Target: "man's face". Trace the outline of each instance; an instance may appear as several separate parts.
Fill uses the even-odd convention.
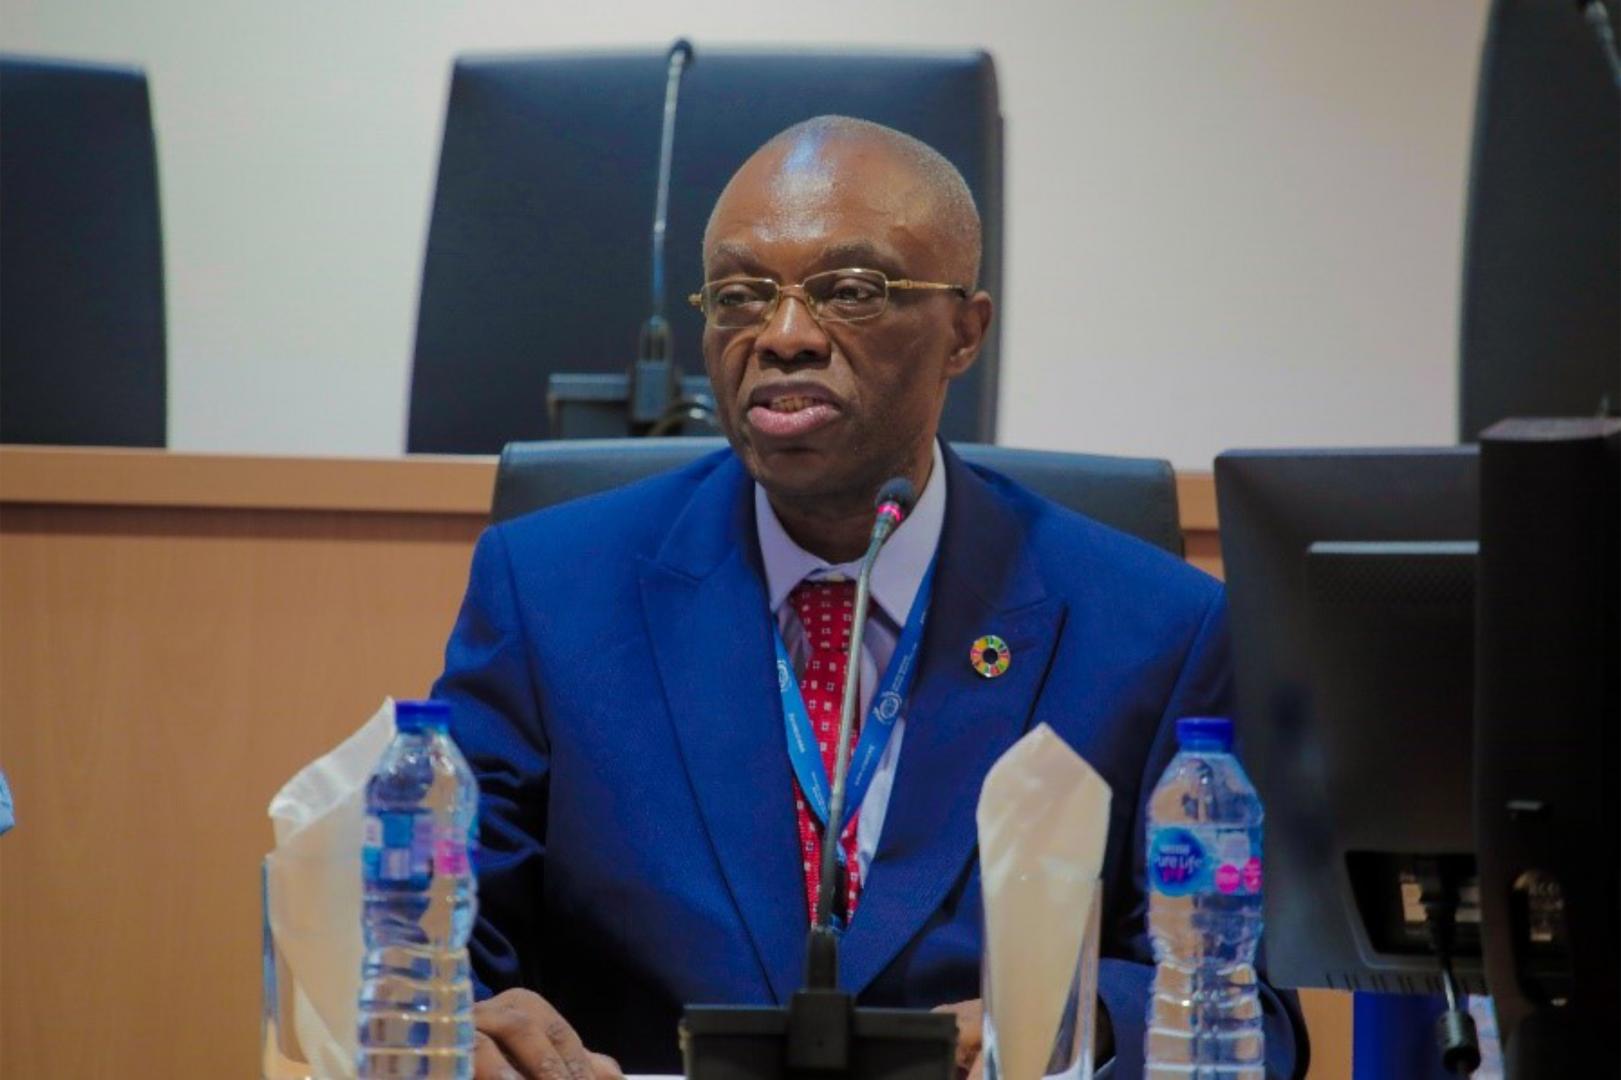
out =
[[[949,381],[972,364],[989,317],[989,298],[960,299],[954,292],[893,292],[883,314],[862,322],[817,321],[797,294],[781,296],[769,320],[742,328],[705,327],[704,354],[722,428],[751,474],[773,495],[785,499],[868,500],[883,481],[897,474],[915,477],[928,456]],[[961,238],[944,236],[921,182],[891,156],[869,146],[832,144],[808,149],[802,145],[752,159],[734,179],[718,204],[705,241],[705,276],[710,282],[736,276],[766,278],[791,286],[818,272],[851,268],[878,270],[890,277],[963,284]]]

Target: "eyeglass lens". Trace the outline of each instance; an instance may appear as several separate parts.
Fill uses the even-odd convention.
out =
[[[887,281],[882,274],[868,271],[836,270],[809,276],[800,285],[814,316],[832,321],[855,321],[874,317],[884,310],[887,300]],[[705,286],[705,311],[716,326],[725,327],[747,326],[766,318],[772,313],[780,295],[780,286],[775,282],[762,279],[736,279]]]

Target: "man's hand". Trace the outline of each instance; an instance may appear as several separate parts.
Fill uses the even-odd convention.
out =
[[[588,1051],[570,1025],[548,1002],[532,991],[514,988],[474,1005],[473,1016],[477,1032],[475,1047],[475,1080],[624,1080],[621,1068],[612,1058]]]
[[[977,999],[938,1007],[933,1011],[949,1013],[955,1016],[957,1023],[957,1038],[956,1063],[958,1080],[981,1080],[984,1069],[982,1058],[982,1035],[983,1013],[982,1002]]]
[[[956,1056],[957,1080],[982,1080],[984,1071],[983,1055],[983,1006],[979,999],[937,1007],[934,1011],[951,1013],[956,1017],[958,1029]],[[1100,1065],[1113,1057],[1114,1047],[1112,1023],[1100,1000],[1097,1006],[1094,1033],[1094,1062]]]

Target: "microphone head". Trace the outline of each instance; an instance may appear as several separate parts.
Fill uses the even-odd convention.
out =
[[[897,476],[885,482],[879,490],[875,500],[875,505],[881,513],[887,513],[892,516],[897,524],[909,514],[916,501],[917,495],[914,485],[905,477]]]
[[[678,38],[672,44],[667,56],[673,59],[678,53],[682,55],[684,65],[692,64],[694,51],[691,41],[685,38]]]

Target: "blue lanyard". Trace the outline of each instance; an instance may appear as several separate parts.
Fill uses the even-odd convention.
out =
[[[922,579],[901,636],[870,705],[868,716],[849,761],[846,798],[846,820],[861,804],[915,678],[919,652],[928,611],[934,564],[932,560]],[[790,761],[809,806],[819,822],[827,822],[831,785],[780,628],[775,634],[778,682],[785,724]],[[859,678],[859,672],[846,672],[846,678]]]

